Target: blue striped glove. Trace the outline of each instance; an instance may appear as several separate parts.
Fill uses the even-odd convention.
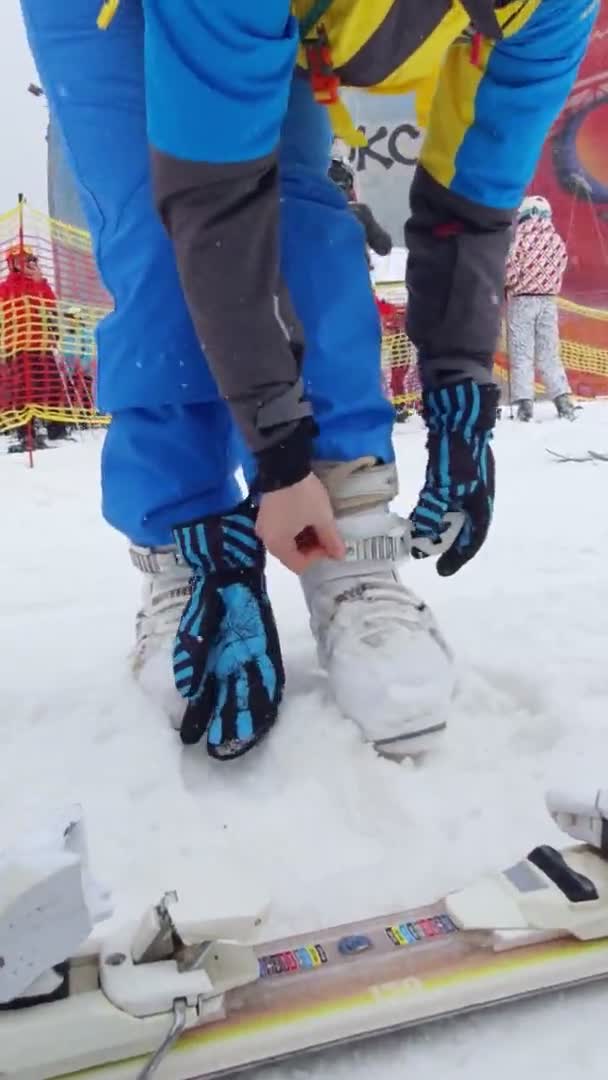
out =
[[[257,509],[249,499],[233,511],[174,528],[175,542],[183,559],[193,571],[191,596],[180,621],[173,657],[174,676],[178,691],[188,702],[181,729],[181,738],[186,745],[198,742],[206,732],[208,753],[214,758],[231,759],[246,753],[270,730],[277,716],[285,681],[279,638],[265,582],[265,551],[254,530]]]
[[[497,416],[499,393],[496,385],[478,385],[469,378],[442,388],[426,390],[423,395],[423,415],[428,431],[427,445],[428,461],[424,486],[411,517],[411,555],[418,559],[432,554],[435,545],[440,552],[448,526],[447,514],[459,512],[465,517],[462,526],[451,543],[440,555],[436,567],[440,576],[451,576],[477,554],[486,538],[492,518],[495,488],[495,468],[490,443]]]

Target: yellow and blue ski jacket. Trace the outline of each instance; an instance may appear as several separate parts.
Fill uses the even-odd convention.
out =
[[[295,68],[311,82],[316,99],[326,104],[338,134],[358,138],[340,98],[340,87],[361,87],[374,94],[413,92],[427,131],[410,194],[411,214],[405,233],[408,250],[408,330],[418,350],[423,382],[433,386],[468,375],[482,382],[491,379],[512,217],[533,174],[544,141],[573,84],[591,33],[600,0],[261,0],[257,3],[187,0],[175,14],[174,0],[142,0],[146,27],[146,84],[148,120],[157,203],[174,244],[191,311],[221,370],[225,368],[231,398],[250,445],[256,452],[277,441],[277,432],[294,429],[304,413],[298,383],[298,357],[285,336],[285,321],[272,316],[281,286],[278,271],[278,144]],[[221,325],[227,287],[259,298],[258,309],[246,320],[246,334],[263,369],[266,401],[243,384],[248,374],[231,372],[234,356],[242,350]],[[226,250],[239,250],[227,234],[231,220],[257,257],[231,267],[229,282],[218,272],[217,251],[203,240],[221,220]],[[248,265],[257,276],[265,266],[265,281],[245,281]]]
[[[532,174],[544,136],[566,98],[584,53],[598,5],[597,0],[511,0],[495,3],[461,0],[293,0],[292,6],[308,38],[325,30],[335,75],[342,86],[361,88],[375,94],[415,94],[419,125],[429,130],[420,161],[438,182],[488,206],[514,207]],[[340,102],[328,105],[336,133],[349,142],[358,139],[346,111]],[[297,62],[306,69],[306,49],[301,45]]]

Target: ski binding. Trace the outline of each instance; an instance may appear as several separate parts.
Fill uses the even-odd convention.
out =
[[[64,1080],[71,1076],[112,1080],[209,1080],[298,1054],[415,1025],[523,997],[608,978],[608,793],[600,792],[591,800],[551,793],[548,809],[561,828],[587,843],[560,850],[544,845],[502,872],[490,874],[428,906],[253,946],[249,939],[260,926],[261,916],[197,918],[174,893],[168,893],[135,924],[107,934],[100,945],[82,945],[95,913],[83,868],[84,853],[68,848],[64,834],[45,848],[11,853],[0,862],[0,1076],[12,1080]]]

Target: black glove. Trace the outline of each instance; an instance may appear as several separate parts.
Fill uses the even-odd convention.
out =
[[[441,553],[437,563],[437,572],[442,576],[451,576],[476,555],[486,538],[492,517],[495,487],[495,468],[490,443],[497,416],[499,392],[495,385],[478,385],[469,378],[460,382],[423,392],[423,415],[428,431],[427,445],[428,459],[425,483],[411,517],[411,553],[414,558],[422,558],[432,554],[434,545],[441,552],[449,522],[445,515],[460,512],[464,518],[462,526],[448,547]]]

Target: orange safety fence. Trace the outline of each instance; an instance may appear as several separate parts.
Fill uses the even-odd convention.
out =
[[[21,201],[16,208],[0,216],[0,434],[19,428],[37,419],[47,423],[88,426],[107,424],[108,418],[97,414],[94,402],[94,388],[96,369],[95,328],[101,317],[111,309],[111,302],[99,279],[88,233],[52,219]]]
[[[96,412],[94,398],[96,364],[95,329],[100,319],[111,310],[111,302],[98,277],[89,234],[43,215],[21,200],[16,208],[0,216],[0,435],[28,424],[31,420],[86,426],[107,424],[109,418]],[[584,306],[562,299],[560,303],[561,352],[573,392],[580,397],[608,396],[608,311]],[[415,350],[403,329],[406,297],[403,283],[383,283],[376,288],[383,329],[382,364],[385,390],[396,406],[417,406],[421,397]],[[509,381],[504,335],[496,352],[496,375],[505,384]]]
[[[573,393],[580,398],[608,397],[608,310],[584,306],[560,297],[559,302],[560,336],[560,351]],[[414,348],[403,329],[396,324],[399,319],[403,326],[406,305],[405,290],[403,283],[386,283],[377,285],[376,291],[379,297],[395,310],[390,314],[381,314],[383,326],[383,342],[382,357],[387,387],[395,404],[417,406],[421,396]],[[503,326],[495,357],[495,376],[507,390],[508,378],[508,362],[504,328]],[[543,393],[542,384],[537,384],[537,393]]]

